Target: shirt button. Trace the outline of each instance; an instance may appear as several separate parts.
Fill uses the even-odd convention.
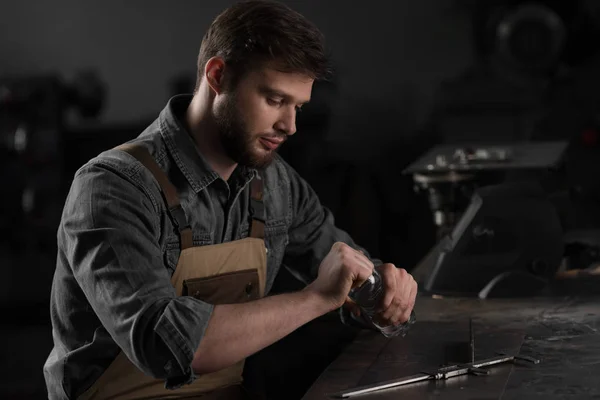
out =
[[[173,370],[172,361],[173,360],[170,360],[165,364],[164,369],[167,374],[171,374]]]
[[[251,296],[253,288],[253,284],[250,282],[246,284],[245,290],[246,294],[249,298]]]

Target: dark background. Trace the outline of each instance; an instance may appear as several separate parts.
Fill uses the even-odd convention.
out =
[[[298,132],[281,151],[282,155],[310,182],[345,230],[376,256],[410,270],[435,242],[435,232],[426,197],[414,191],[411,176],[402,176],[402,170],[432,146],[440,142],[552,140],[569,140],[569,161],[560,185],[574,192],[588,204],[589,216],[596,211],[598,158],[598,69],[597,54],[598,8],[593,1],[544,3],[563,19],[565,40],[555,58],[552,49],[558,40],[552,33],[532,22],[512,41],[509,58],[494,43],[494,21],[501,19],[520,1],[485,1],[433,0],[411,1],[373,0],[366,2],[299,0],[285,2],[314,22],[324,33],[336,73],[332,82],[315,84],[313,100],[299,116]],[[46,395],[41,370],[51,346],[48,300],[55,259],[55,233],[66,191],[77,168],[102,151],[136,136],[156,117],[171,95],[194,90],[197,51],[203,34],[214,17],[232,1],[155,1],[99,2],[22,0],[1,5],[0,48],[0,173],[2,180],[0,222],[0,308],[3,312],[0,342],[0,398],[42,398]]]

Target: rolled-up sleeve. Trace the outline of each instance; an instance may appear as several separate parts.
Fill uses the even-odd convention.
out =
[[[193,381],[195,377],[191,367],[193,356],[203,336],[214,306],[189,297],[176,297],[159,243],[161,217],[157,199],[134,179],[102,164],[90,164],[77,172],[67,199],[59,232],[59,245],[66,256],[75,278],[95,313],[112,338],[138,368],[148,375],[165,380],[167,387],[174,388]]]

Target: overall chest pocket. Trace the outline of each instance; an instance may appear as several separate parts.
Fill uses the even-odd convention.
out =
[[[194,297],[207,303],[216,305],[242,303],[249,301],[258,299],[260,294],[259,287],[259,277],[257,269],[249,269],[247,270],[235,271],[207,277],[187,279],[183,281],[183,295]]]

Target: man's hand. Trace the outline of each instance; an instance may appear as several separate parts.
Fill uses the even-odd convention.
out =
[[[319,267],[318,275],[315,281],[308,285],[305,290],[310,290],[315,292],[327,303],[330,310],[333,310],[343,305],[351,289],[360,285],[371,275],[374,267],[372,262],[362,253],[341,242],[338,242],[333,245],[331,250],[321,263]]]
[[[392,264],[388,263],[377,266],[377,270],[380,274],[383,282],[384,294],[382,302],[380,305],[380,310],[376,316],[376,323],[381,326],[394,325],[394,326],[408,321],[414,306],[417,293],[417,284],[413,277],[405,270],[401,268],[397,268]]]

